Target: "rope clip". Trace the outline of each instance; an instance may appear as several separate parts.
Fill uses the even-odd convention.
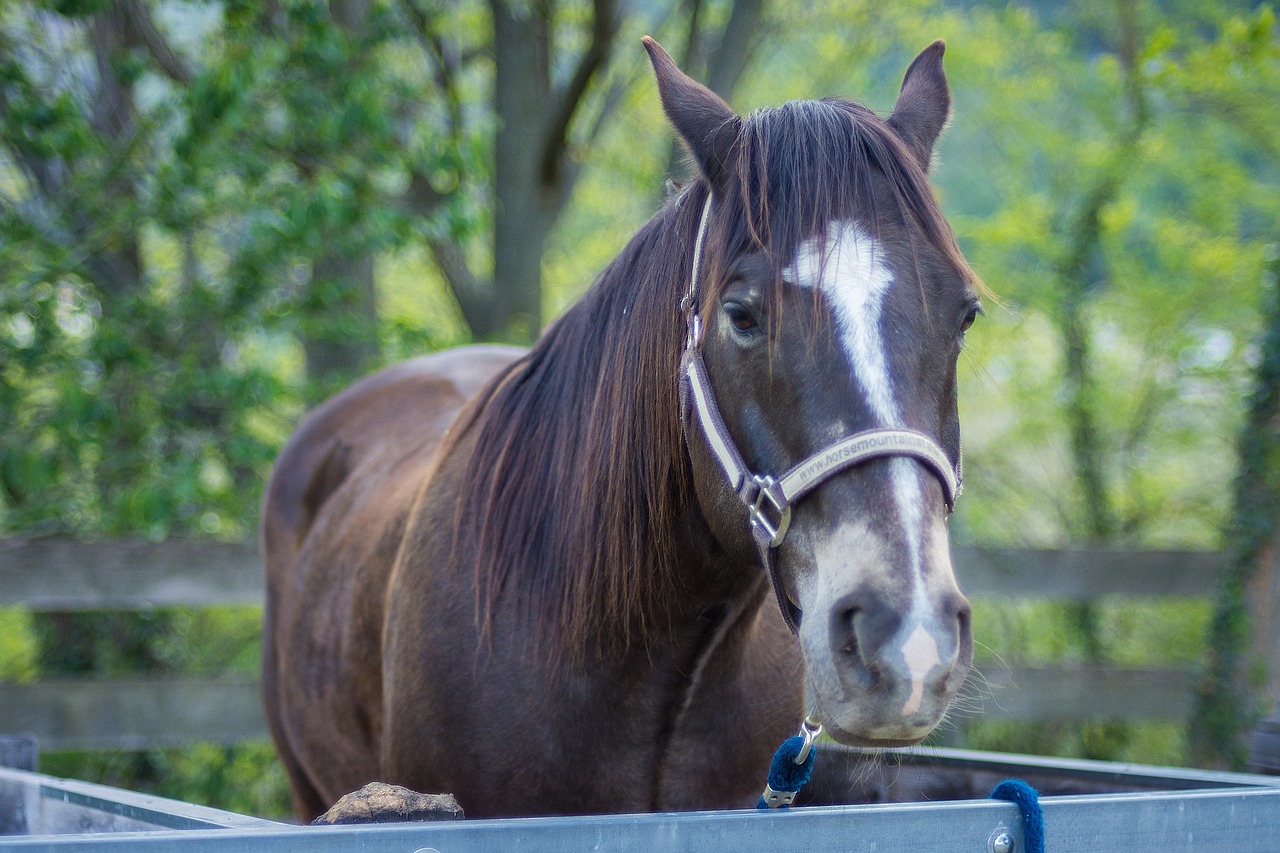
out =
[[[803,738],[803,743],[794,761],[798,765],[804,764],[807,759],[816,739],[822,732],[822,724],[813,716],[809,716],[802,723],[798,735]]]

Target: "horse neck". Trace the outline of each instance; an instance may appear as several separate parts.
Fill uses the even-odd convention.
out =
[[[510,589],[538,619],[543,635],[576,648],[646,645],[654,632],[704,597],[706,556],[715,550],[707,543],[693,490],[693,476],[680,425],[677,377],[685,330],[677,308],[688,279],[696,214],[690,193],[647,222],[575,307],[554,324],[524,360],[489,391],[467,477],[462,514],[472,519],[477,577],[490,608]]]

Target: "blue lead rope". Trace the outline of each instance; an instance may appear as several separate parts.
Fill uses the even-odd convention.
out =
[[[757,804],[757,809],[789,808],[800,790],[811,778],[817,751],[813,742],[823,729],[816,719],[810,717],[803,721],[799,734],[785,740],[775,753],[771,763],[765,788]]]
[[[815,718],[811,717],[802,722],[800,733],[785,740],[773,756],[765,788],[757,804],[757,810],[790,808],[801,788],[811,779],[817,752],[814,743],[822,728]],[[1025,853],[1044,853],[1045,849],[1043,812],[1036,789],[1021,779],[1007,779],[995,787],[989,799],[1007,801],[1017,805],[1021,817]]]
[[[992,791],[990,798],[1012,802],[1018,807],[1022,821],[1024,845],[1026,853],[1045,853],[1043,810],[1039,802],[1038,791],[1024,781],[1017,779],[1009,779],[1002,782]]]
[[[773,757],[767,779],[767,785],[757,804],[757,809],[789,808],[798,793],[811,777],[817,750],[810,745],[807,756],[797,763],[806,739],[798,735],[785,740]]]
[[[765,788],[757,804],[757,810],[790,808],[798,793],[811,778],[817,753],[813,742],[821,732],[821,725],[811,718],[804,721],[799,734],[784,741],[773,756]],[[1017,779],[1007,779],[999,784],[990,795],[990,799],[1012,802],[1018,807],[1021,817],[1025,853],[1045,853],[1043,812],[1036,789],[1024,781]]]

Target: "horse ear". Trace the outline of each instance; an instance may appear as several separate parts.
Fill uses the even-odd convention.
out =
[[[649,36],[641,38],[651,60],[665,114],[695,158],[703,174],[717,192],[726,190],[731,171],[731,156],[742,120],[726,102],[708,88],[684,74],[661,46]]]
[[[942,62],[945,46],[943,40],[937,40],[922,51],[912,62],[906,71],[899,96],[888,121],[906,143],[922,168],[927,172],[931,162],[934,144],[949,120],[951,100]]]

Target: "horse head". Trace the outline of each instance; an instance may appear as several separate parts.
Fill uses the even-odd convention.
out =
[[[686,369],[689,403],[688,451],[700,507],[713,535],[727,552],[769,568],[781,610],[800,641],[810,705],[837,741],[877,747],[917,743],[938,724],[969,671],[972,654],[970,609],[953,576],[946,519],[958,490],[961,455],[955,369],[965,333],[979,312],[979,288],[930,192],[926,176],[933,147],[950,114],[940,41],[924,50],[908,68],[898,101],[887,120],[848,100],[800,101],[740,117],[714,93],[682,73],[656,42],[646,39],[665,112],[692,154],[704,179],[688,191],[702,209],[686,311],[690,324]]]

